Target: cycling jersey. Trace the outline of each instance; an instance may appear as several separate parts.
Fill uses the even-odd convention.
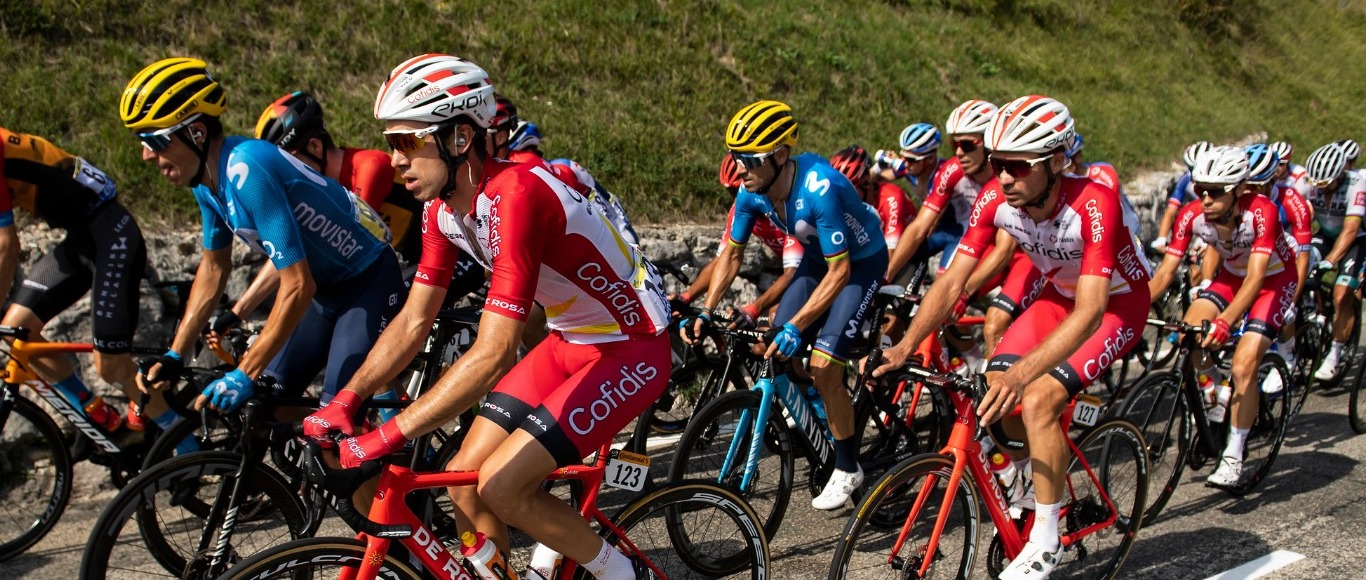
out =
[[[416,263],[420,257],[421,237],[416,228],[423,204],[406,189],[404,181],[391,165],[389,154],[378,150],[351,148],[342,148],[343,153],[338,182],[376,211],[392,233],[392,246],[410,263]]]
[[[769,220],[757,220],[755,224],[753,234],[776,255],[780,257],[784,269],[795,268],[799,265],[804,254],[802,245],[792,236],[787,235]],[[730,240],[730,232],[733,224],[735,211],[733,204],[726,219],[726,226],[723,232],[721,244],[718,248],[718,252],[724,249]]]
[[[747,243],[756,221],[765,216],[804,246],[804,252],[814,256],[819,251],[829,261],[850,258],[857,260],[879,253],[886,254],[886,242],[877,233],[881,230],[876,213],[861,200],[854,186],[822,157],[810,152],[792,157],[795,166],[792,190],[785,203],[785,221],[780,217],[766,195],[750,192],[741,186],[734,205],[734,218],[730,230],[730,244],[741,245]]]
[[[1214,248],[1221,258],[1221,267],[1239,277],[1245,277],[1250,256],[1254,254],[1266,254],[1269,259],[1265,272],[1265,276],[1273,276],[1284,270],[1287,264],[1293,264],[1295,252],[1281,233],[1277,208],[1264,195],[1240,195],[1237,201],[1236,216],[1237,224],[1230,241],[1222,241],[1214,224],[1207,221],[1203,209],[1203,202],[1192,202],[1184,206],[1178,215],[1171,242],[1167,249],[1167,255],[1180,258],[1186,252],[1192,238],[1198,237]]]
[[[580,183],[592,190],[592,199],[609,221],[628,242],[639,245],[639,238],[628,218],[619,198],[609,191],[585,169],[579,163],[563,158],[550,160],[550,164],[567,166]]]
[[[194,187],[193,193],[200,206],[203,225],[203,246],[210,251],[228,248],[234,234],[254,250],[265,254],[280,271],[307,258],[311,275],[319,286],[346,281],[368,268],[387,247],[387,230],[377,215],[335,181],[323,177],[290,155],[269,142],[241,137],[227,137],[223,143],[218,165],[212,174],[218,177],[215,191],[202,184]]]
[[[661,334],[668,326],[669,312],[659,276],[637,247],[626,242],[589,200],[560,181],[544,166],[491,160],[483,167],[482,185],[467,212],[457,214],[443,202],[428,202],[423,219],[424,247],[415,282],[446,289],[460,248],[467,252],[492,274],[484,309],[525,322],[533,300],[544,308],[549,328],[563,333],[568,342],[590,344]]]
[[[517,163],[543,163],[545,162],[542,156],[536,152],[531,150],[511,150],[507,156],[507,160]]]
[[[914,217],[916,209],[903,189],[892,183],[884,182],[877,186],[876,211],[881,222],[883,237],[889,251],[895,248],[906,227]]]
[[[1124,222],[1121,201],[1113,190],[1084,178],[1064,174],[1061,178],[1061,196],[1052,215],[1044,222],[1035,222],[1024,210],[1008,206],[998,181],[994,179],[985,187],[969,217],[968,229],[960,241],[958,251],[980,260],[992,244],[997,230],[1003,228],[1015,239],[1034,265],[1066,299],[1074,299],[1079,277],[1083,275],[1096,275],[1110,278],[1110,295],[1133,292],[1141,288],[1145,294],[1150,272],[1141,258],[1143,251]]]
[[[935,171],[931,187],[923,204],[924,208],[943,214],[946,209],[951,207],[957,217],[967,216],[973,211],[974,205],[983,186],[965,174],[957,158],[947,158]]]
[[[1017,249],[1012,255],[1004,281],[1000,285],[1000,290],[991,300],[990,305],[1007,313],[1013,318],[1017,317],[1033,304],[1049,281],[1035,268],[1027,255],[1022,251]],[[990,284],[983,287],[990,288]]]
[[[115,183],[101,171],[84,160],[58,148],[43,138],[0,128],[0,228],[14,225],[13,208],[17,205],[56,228],[69,229],[84,227],[89,221],[91,213],[103,203],[116,197]]]
[[[1273,194],[1272,200],[1279,208],[1279,212],[1283,233],[1289,236],[1293,242],[1292,246],[1299,252],[1306,252],[1310,250],[1313,235],[1312,231],[1313,214],[1312,209],[1297,188],[1280,186],[1272,184],[1270,190]]]
[[[1319,225],[1319,233],[1332,240],[1336,239],[1341,232],[1346,218],[1366,216],[1366,179],[1354,172],[1345,172],[1337,191],[1327,192],[1315,187],[1310,187],[1308,200],[1312,207],[1315,220]],[[1366,227],[1358,229],[1357,237],[1366,236]]]
[[[1186,172],[1176,181],[1169,193],[1168,202],[1168,207],[1175,208],[1179,208],[1195,198],[1193,183],[1190,172]]]
[[[1287,174],[1280,179],[1276,181],[1275,184],[1287,187],[1294,187],[1307,197],[1309,187],[1307,170],[1302,166],[1291,163],[1288,167]]]

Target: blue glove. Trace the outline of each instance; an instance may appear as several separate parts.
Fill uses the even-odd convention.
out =
[[[772,341],[777,347],[779,352],[785,357],[789,358],[795,355],[802,345],[802,341],[799,330],[792,323],[787,323],[775,334]]]
[[[202,395],[208,398],[211,406],[226,412],[234,411],[249,399],[254,394],[254,381],[239,369],[233,369],[220,378],[212,382],[202,391]]]

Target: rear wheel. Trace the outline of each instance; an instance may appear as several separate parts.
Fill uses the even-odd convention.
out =
[[[220,578],[227,580],[245,579],[258,580],[269,578],[327,578],[354,577],[366,553],[366,546],[361,540],[342,538],[308,538],[281,545],[254,555],[230,569]],[[423,575],[395,556],[385,554],[376,577],[390,579],[421,579]]]
[[[72,462],[60,428],[36,403],[16,394],[8,416],[0,417],[0,498],[4,498],[0,503],[0,562],[13,558],[41,540],[55,525],[64,511],[70,498],[72,477]],[[9,397],[10,390],[0,394]]]
[[[1349,401],[1349,419],[1352,430],[1358,434],[1366,433],[1366,395],[1362,395],[1363,383],[1366,378],[1366,355],[1358,357],[1356,373],[1353,382],[1350,386],[1351,390]]]
[[[1121,404],[1118,416],[1133,423],[1142,434],[1147,451],[1149,480],[1152,484],[1143,521],[1153,522],[1169,500],[1181,478],[1190,446],[1192,424],[1187,403],[1181,391],[1179,375],[1169,370],[1150,375],[1139,382]]]
[[[1113,419],[1099,424],[1076,446],[1085,462],[1074,457],[1068,470],[1068,483],[1060,520],[1060,531],[1064,534],[1073,534],[1107,520],[1113,515],[1117,519],[1110,525],[1083,537],[1065,552],[1059,567],[1060,577],[1077,578],[1115,578],[1132,547],[1142,523],[1148,487],[1148,463],[1143,436],[1138,429],[1128,421]],[[1094,478],[1085,469],[1089,465]]]

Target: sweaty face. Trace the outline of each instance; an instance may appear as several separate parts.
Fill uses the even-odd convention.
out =
[[[155,153],[146,147],[142,147],[142,160],[155,164],[160,174],[172,184],[178,186],[188,186],[198,170],[199,160],[197,155],[178,135],[171,138],[169,145],[161,151]]]
[[[405,150],[393,149],[391,155],[391,164],[404,181],[406,187],[417,199],[425,202],[437,198],[447,181],[447,167],[440,157],[435,141],[436,133],[423,136],[418,147]],[[426,128],[430,125],[414,121],[390,121],[385,124],[385,131],[417,130]]]
[[[1013,174],[1009,169],[997,171],[996,177],[1005,196],[1007,204],[1017,208],[1036,201],[1039,196],[1046,193],[1045,189],[1048,184],[1048,172],[1054,169],[1050,165],[1060,161],[1060,155],[1055,155],[1036,163],[1031,167],[1025,162],[1041,158],[1037,153],[994,153],[993,158],[1003,161],[1005,166],[1016,165],[1029,168],[1018,170],[1019,175]]]

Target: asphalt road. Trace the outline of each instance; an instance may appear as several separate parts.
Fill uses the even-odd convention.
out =
[[[1347,396],[1343,391],[1312,392],[1303,412],[1294,421],[1276,466],[1258,490],[1240,499],[1202,485],[1211,468],[1187,475],[1158,521],[1146,523],[1120,577],[1156,579],[1208,578],[1280,550],[1300,555],[1304,558],[1268,574],[1266,578],[1305,579],[1366,577],[1366,472],[1359,464],[1366,458],[1366,437],[1353,436],[1345,416]],[[773,578],[812,578],[825,577],[835,537],[851,511],[821,512],[809,508],[809,494],[803,489],[796,493],[780,534],[771,543]],[[75,578],[88,532],[103,505],[114,495],[113,489],[79,492],[54,532],[27,553],[0,566],[3,577]],[[102,475],[87,464],[81,464],[84,480],[98,480]],[[324,533],[342,534],[345,530],[333,519],[324,527]],[[1224,578],[1250,577],[1242,572]],[[664,462],[667,452],[660,452],[657,461]]]

